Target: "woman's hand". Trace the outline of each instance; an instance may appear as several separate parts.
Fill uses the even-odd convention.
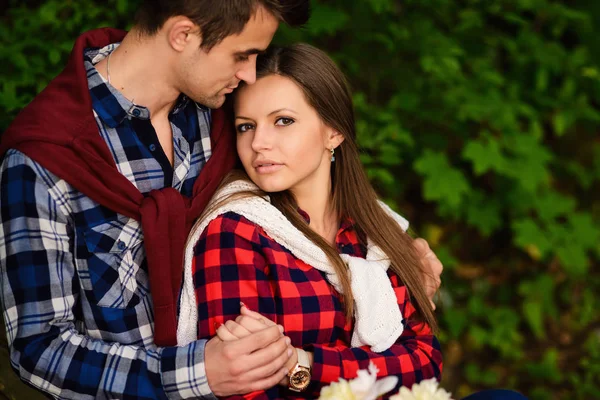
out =
[[[216,332],[219,338],[224,341],[229,341],[242,338],[248,336],[252,333],[257,332],[269,327],[277,325],[276,323],[256,312],[250,310],[241,302],[240,313],[241,315],[234,320],[230,320],[219,326]]]
[[[216,332],[218,337],[223,341],[230,341],[243,338],[251,334],[276,325],[276,323],[256,312],[249,310],[245,304],[241,302],[240,315],[234,320],[230,320],[219,326]],[[290,371],[296,365],[298,358],[296,348],[291,346],[288,342],[288,354],[290,354],[290,358],[284,367]],[[288,387],[288,378],[286,375],[278,384]]]

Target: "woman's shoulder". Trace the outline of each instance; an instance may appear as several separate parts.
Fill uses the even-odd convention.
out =
[[[261,221],[260,215],[268,214],[272,212],[273,207],[267,197],[261,196],[256,192],[257,186],[250,182],[243,180],[236,180],[225,185],[216,192],[206,208],[206,212],[196,223],[192,229],[198,236],[201,232],[201,238],[209,234],[230,233],[245,237],[251,236],[258,230],[259,225],[253,221]]]
[[[206,236],[218,234],[229,234],[251,241],[258,241],[259,237],[264,234],[262,227],[247,218],[240,213],[233,211],[227,211],[221,214],[220,214],[210,221],[201,236]]]

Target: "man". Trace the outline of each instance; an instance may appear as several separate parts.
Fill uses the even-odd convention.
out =
[[[295,26],[309,19],[307,0],[196,0],[158,0],[144,3],[137,14],[133,29],[128,33],[107,29],[88,32],[78,39],[66,69],[21,113],[2,137],[0,156],[4,158],[0,172],[0,249],[2,302],[13,367],[24,381],[56,398],[183,398],[224,396],[268,388],[280,381],[289,372],[283,368],[289,357],[289,341],[276,326],[234,342],[198,341],[183,347],[175,347],[177,299],[181,282],[181,259],[187,231],[234,162],[233,134],[222,106],[226,96],[242,81],[254,83],[256,55],[267,48],[281,20]],[[433,287],[437,289],[439,273],[434,271]]]

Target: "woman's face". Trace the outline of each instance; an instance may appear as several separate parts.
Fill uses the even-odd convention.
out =
[[[294,81],[278,75],[270,75],[259,79],[256,83],[242,87],[235,95],[235,123],[237,134],[237,150],[242,163],[247,173],[254,183],[266,192],[276,192],[290,189],[294,193],[318,190],[330,184],[331,147],[337,147],[342,141],[343,136],[324,124],[317,113],[306,101],[302,91]]]

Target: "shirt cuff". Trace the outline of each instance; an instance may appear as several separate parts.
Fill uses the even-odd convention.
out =
[[[305,350],[313,353],[313,364],[311,370],[311,379],[313,383],[326,384],[337,381],[342,375],[342,370],[343,366],[340,352],[337,350],[325,345],[312,345],[305,347]]]
[[[210,400],[218,400],[212,392],[208,384],[204,361],[204,355],[206,340],[199,340],[182,347],[166,347],[162,349],[161,356],[161,375],[163,387],[168,398],[173,400],[193,398],[200,398]]]

